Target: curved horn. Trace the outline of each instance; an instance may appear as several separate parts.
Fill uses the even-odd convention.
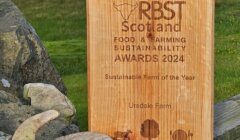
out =
[[[56,119],[59,115],[59,112],[58,112],[54,110],[50,110],[36,115],[28,119],[21,124],[14,134],[12,140],[35,140],[36,134],[39,129],[45,124],[52,120]]]

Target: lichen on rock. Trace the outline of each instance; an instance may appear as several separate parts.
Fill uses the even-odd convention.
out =
[[[4,89],[6,91],[17,94],[21,97],[22,89],[25,84],[30,83],[44,83],[51,84],[57,87],[62,93],[66,94],[66,89],[62,80],[59,74],[52,63],[46,49],[32,26],[27,22],[22,14],[18,8],[9,0],[0,0],[0,80],[3,79],[8,82],[5,86],[0,83],[0,89]],[[9,89],[9,84],[13,86]]]

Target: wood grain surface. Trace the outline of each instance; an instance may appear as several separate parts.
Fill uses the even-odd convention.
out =
[[[88,64],[89,120],[89,130],[110,135],[115,139],[132,140],[213,140],[213,110],[214,44],[214,0],[149,0],[87,0],[88,36]]]

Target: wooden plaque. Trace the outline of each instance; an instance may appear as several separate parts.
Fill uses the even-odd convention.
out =
[[[89,91],[89,130],[107,134],[117,140],[208,140],[213,140],[213,105],[214,49],[214,0],[87,0],[88,18],[88,69]]]

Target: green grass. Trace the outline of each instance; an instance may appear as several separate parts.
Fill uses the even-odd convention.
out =
[[[27,18],[28,21],[33,25],[41,39],[45,41],[51,41],[71,39],[82,38],[86,38],[85,36],[86,32],[85,28],[86,24],[85,7],[85,0],[13,0],[13,1],[21,10]]]
[[[49,53],[52,61],[55,65],[61,75],[68,90],[68,96],[75,106],[77,110],[77,119],[81,129],[81,131],[83,131],[87,130],[87,78],[86,73],[87,69],[86,60],[86,43],[85,39],[74,39],[72,40],[48,41],[44,42],[47,47]]]
[[[217,0],[216,8],[215,29],[215,66],[215,101],[218,102],[222,100],[230,97],[240,93],[240,0]]]
[[[87,69],[86,62],[86,31],[85,0],[13,0],[20,8],[28,20],[34,27],[46,46],[53,62],[60,73],[68,89],[68,96],[77,108],[77,118],[82,131],[87,130],[87,78],[86,73]],[[215,66],[215,103],[240,93],[240,7],[240,0],[217,0],[216,9],[215,45],[216,49]]]

